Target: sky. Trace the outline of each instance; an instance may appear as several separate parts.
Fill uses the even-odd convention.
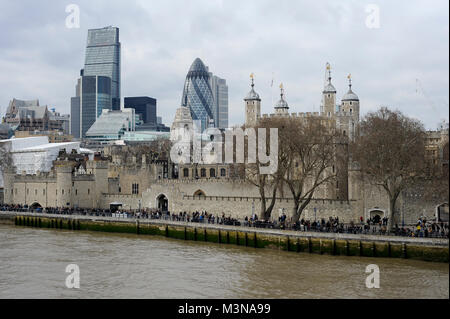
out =
[[[255,74],[255,89],[262,98],[262,113],[273,113],[273,106],[279,98],[279,86],[282,82],[291,112],[319,112],[325,77],[325,66],[328,61],[332,69],[332,82],[336,88],[338,102],[348,89],[348,73],[352,75],[352,89],[359,96],[362,116],[383,106],[398,110],[411,117],[421,120],[427,129],[436,129],[440,121],[449,119],[449,5],[447,0],[414,1],[336,0],[324,1],[274,0],[193,0],[139,1],[68,0],[12,1],[0,0],[0,116],[4,114],[11,99],[39,99],[41,105],[47,105],[62,113],[70,113],[70,98],[75,95],[75,84],[84,63],[87,30],[112,25],[120,28],[121,56],[121,96],[150,96],[157,99],[157,111],[166,125],[170,125],[180,104],[185,77],[194,59],[199,57],[216,76],[226,79],[229,90],[229,125],[235,125],[244,123],[244,98],[250,89],[250,73]],[[68,28],[66,6],[74,3],[79,9],[79,28]]]

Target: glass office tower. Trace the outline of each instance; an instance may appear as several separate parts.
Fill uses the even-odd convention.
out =
[[[119,41],[119,28],[110,26],[107,27],[98,29],[89,29],[88,34],[84,68],[83,75],[88,76],[106,76],[111,78],[111,85],[112,107],[113,110],[120,110],[120,53],[121,45]]]
[[[213,114],[214,100],[209,81],[209,73],[203,62],[197,57],[190,68],[186,78],[182,98],[181,104],[190,108],[193,120],[201,120],[201,128],[203,132],[208,126],[210,119],[215,119]]]
[[[71,98],[71,134],[76,138],[84,138],[88,130],[102,113],[102,109],[111,109],[112,102],[111,87],[111,80],[109,77],[101,76],[81,76],[77,83],[76,90],[76,96]]]
[[[223,129],[228,127],[228,87],[226,83],[226,80],[219,77],[210,73],[210,85],[212,90],[214,101],[214,106],[212,111],[214,116],[215,127]]]
[[[135,115],[139,115],[139,119],[145,124],[149,124],[155,126],[157,125],[157,116],[156,103],[157,103],[156,99],[146,96],[142,96],[138,97],[124,97],[124,108],[135,108]]]

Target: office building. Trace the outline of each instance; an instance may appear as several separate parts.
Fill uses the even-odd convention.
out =
[[[210,86],[212,91],[214,102],[213,106],[212,111],[214,118],[214,126],[223,129],[228,127],[228,87],[226,83],[226,80],[214,75],[210,72]]]
[[[139,121],[140,119],[141,124],[148,124],[156,126],[157,122],[156,99],[146,96],[142,96],[138,97],[124,97],[124,108],[132,108],[135,110],[135,114],[139,116]]]
[[[200,58],[196,58],[192,64],[186,77],[182,98],[181,105],[189,108],[190,109],[193,121],[198,120],[201,122],[201,128],[203,132],[209,125],[209,120],[214,118],[213,110],[214,108],[214,99],[210,84],[210,76],[206,66],[204,64]]]
[[[111,91],[111,78],[103,76],[81,76],[78,80],[76,87],[76,96],[71,98],[71,114],[70,118],[71,128],[71,135],[75,138],[84,138],[88,130],[102,113],[103,109],[111,109],[112,100]]]
[[[120,110],[120,96],[121,60],[121,45],[119,41],[119,28],[110,26],[109,27],[88,30],[87,44],[86,51],[84,68],[81,75],[88,76],[105,76],[111,78],[111,86],[112,110]]]

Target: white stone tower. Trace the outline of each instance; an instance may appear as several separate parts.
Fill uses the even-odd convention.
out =
[[[321,115],[324,116],[329,117],[333,117],[335,113],[336,103],[336,90],[334,86],[332,85],[331,80],[331,67],[329,63],[328,62],[326,68],[328,75],[328,79],[323,91],[322,96]]]
[[[284,99],[284,90],[282,82],[280,85],[281,94],[280,92],[280,99],[276,104],[274,108],[275,110],[275,114],[280,115],[288,115],[289,113],[289,108],[288,104]]]
[[[245,125],[248,126],[255,126],[257,123],[260,117],[261,113],[261,100],[259,96],[254,90],[254,77],[253,73],[250,75],[251,79],[251,90],[247,95],[244,100],[245,102]]]
[[[341,115],[346,118],[345,123],[346,128],[342,128],[343,135],[347,135],[350,139],[354,138],[356,129],[359,122],[360,106],[360,102],[358,97],[352,90],[351,74],[348,75],[349,85],[349,89],[347,93],[342,97],[340,111]]]

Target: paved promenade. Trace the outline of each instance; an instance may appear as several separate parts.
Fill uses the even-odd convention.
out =
[[[38,217],[53,218],[77,220],[83,220],[95,222],[111,222],[130,223],[134,224],[138,223],[141,225],[149,224],[164,227],[169,225],[173,226],[194,228],[201,229],[206,228],[227,231],[236,231],[250,233],[255,233],[280,236],[288,236],[292,238],[308,238],[346,240],[357,240],[362,241],[400,243],[429,246],[449,246],[449,239],[443,238],[434,238],[412,237],[378,235],[323,232],[296,231],[288,230],[260,228],[241,226],[236,226],[216,224],[176,221],[160,219],[121,218],[115,217],[91,216],[70,214],[72,215],[25,212],[0,211],[0,219],[12,219],[16,216],[23,216]]]

